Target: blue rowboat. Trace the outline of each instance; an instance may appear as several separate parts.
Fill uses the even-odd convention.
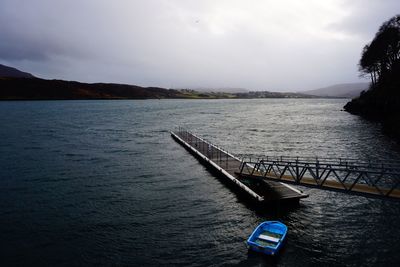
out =
[[[253,232],[248,239],[247,242],[249,249],[269,255],[275,255],[280,249],[286,236],[287,232],[287,226],[281,222],[275,221],[267,221],[260,224]]]

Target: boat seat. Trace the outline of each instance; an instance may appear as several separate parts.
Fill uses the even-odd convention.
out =
[[[258,238],[262,240],[273,242],[278,243],[280,239],[278,238],[273,237],[261,234],[260,234]]]

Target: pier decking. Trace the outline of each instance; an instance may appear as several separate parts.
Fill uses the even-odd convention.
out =
[[[298,202],[300,198],[304,198],[308,196],[295,188],[280,182],[271,182],[261,179],[249,179],[238,174],[242,168],[243,162],[237,157],[225,150],[188,131],[179,128],[176,132],[171,132],[171,136],[193,154],[202,159],[205,165],[212,168],[233,184],[243,193],[259,203],[263,203],[275,201],[281,201]]]

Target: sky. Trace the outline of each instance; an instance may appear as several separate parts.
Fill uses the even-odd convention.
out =
[[[364,45],[371,41],[382,23],[400,12],[400,1],[394,0],[244,0],[75,0],[0,0],[0,63],[21,69],[42,78],[73,80],[85,82],[111,82],[170,88],[245,88],[249,90],[296,91],[318,88],[340,83],[368,81],[359,77],[357,65]]]

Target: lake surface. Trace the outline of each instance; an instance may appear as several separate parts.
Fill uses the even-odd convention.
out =
[[[280,207],[258,210],[242,200],[170,137],[169,132],[177,126],[184,126],[235,154],[242,156],[278,155],[336,157],[381,160],[400,160],[400,148],[396,143],[382,134],[378,125],[341,111],[347,100],[295,99],[262,99],[258,100],[159,100],[133,101],[64,101],[0,102],[0,266],[75,266],[79,265],[182,266],[292,266],[346,265],[351,266],[400,266],[400,203],[300,187],[311,197],[301,200],[299,207],[288,211]],[[286,244],[278,257],[270,258],[248,252],[244,242],[260,222],[277,218],[289,226],[289,232]]]

